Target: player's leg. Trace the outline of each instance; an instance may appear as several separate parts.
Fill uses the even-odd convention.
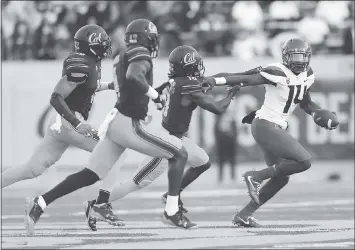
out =
[[[1,177],[2,181],[2,188],[6,187],[12,184],[22,180],[31,179],[36,177],[42,174],[45,170],[51,166],[60,159],[62,155],[66,150],[68,148],[68,144],[64,142],[53,136],[53,131],[47,129],[46,133],[44,137],[27,163],[23,165],[16,167],[10,168],[3,172]]]
[[[267,181],[261,188],[259,194],[259,198],[260,204],[256,204],[252,199],[240,212],[235,213],[232,223],[238,226],[251,227],[258,227],[260,226],[255,219],[251,217],[254,212],[258,209],[270,199],[285,186],[286,186],[289,180],[289,176],[280,175],[272,178]],[[278,164],[282,161],[282,159],[267,151],[263,149],[264,153],[264,158],[266,163],[268,167],[272,167],[273,165]]]
[[[185,219],[178,214],[179,210],[178,205],[178,197],[183,171],[187,158],[187,153],[180,139],[169,134],[164,128],[157,131],[151,131],[144,126],[140,120],[132,119],[117,112],[109,127],[119,128],[110,138],[117,143],[125,147],[153,157],[168,159],[169,169],[168,173],[170,197],[165,209],[164,216],[175,225],[184,227],[184,223],[181,224]],[[145,171],[151,171],[151,167]]]
[[[68,137],[66,141],[71,145],[89,152],[92,152],[94,149],[99,140],[99,138],[95,133],[95,137],[88,138],[74,130],[70,124],[63,124],[68,131]],[[108,203],[108,201],[111,189],[113,188],[117,179],[119,170],[119,166],[115,167],[114,167],[110,170],[108,175],[102,181],[101,188],[100,186],[99,192],[99,196],[97,200],[96,204],[99,204]]]
[[[146,187],[149,185],[162,174],[163,174],[168,167],[168,160],[161,158],[156,158],[151,156],[147,156],[140,162],[138,167],[134,173],[131,178],[122,182],[114,187],[111,193],[110,197],[110,201],[112,202],[120,199],[132,192]]]
[[[277,157],[281,158],[285,160],[270,167],[257,171],[249,171],[244,174],[244,176],[251,198],[259,205],[259,191],[261,183],[264,180],[278,176],[287,176],[305,171],[311,167],[311,156],[296,139],[293,138],[289,133],[273,123],[259,119],[255,119],[252,124],[252,134],[259,146],[266,150],[273,153]]]
[[[99,180],[105,177],[110,169],[125,150],[126,149],[114,143],[107,135],[103,140],[98,143],[91,155],[88,167],[76,173],[69,176],[55,187],[46,193],[33,199],[27,199],[28,203],[26,207],[26,227],[28,232],[32,234],[36,223],[46,207],[55,200],[65,195],[73,192],[83,187],[91,185],[95,183]]]
[[[189,167],[184,173],[180,189],[180,193],[203,173],[210,168],[211,165],[208,154],[193,141],[187,137],[183,137],[182,140],[185,147],[188,153],[188,157],[187,164]],[[181,200],[179,200],[179,206],[184,212],[188,212],[184,207],[183,209],[183,204]],[[166,202],[167,193],[165,193],[162,198],[163,202]]]

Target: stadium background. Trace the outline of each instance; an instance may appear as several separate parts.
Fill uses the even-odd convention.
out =
[[[220,1],[121,1],[117,2],[93,1],[2,1],[2,50],[3,132],[3,166],[10,166],[25,163],[43,134],[48,116],[53,115],[47,100],[60,74],[62,60],[73,47],[72,38],[78,28],[88,23],[95,23],[105,27],[112,38],[115,55],[123,48],[123,34],[125,25],[135,18],[141,17],[148,18],[157,24],[161,37],[160,55],[155,62],[155,84],[158,85],[166,80],[167,66],[166,57],[174,47],[183,44],[190,44],[196,47],[205,58],[206,75],[222,72],[238,72],[254,67],[280,60],[280,46],[285,39],[294,36],[303,37],[312,44],[313,51],[312,66],[316,73],[316,82],[313,92],[313,97],[321,106],[337,113],[341,124],[339,129],[331,132],[316,127],[309,116],[297,109],[290,121],[290,131],[312,154],[317,159],[354,159],[354,80],[353,41],[354,27],[353,4],[349,1]],[[263,98],[263,88],[243,89],[227,112],[228,121],[236,120],[238,133],[238,162],[261,161],[262,156],[250,133],[250,126],[241,124],[242,117],[259,106]],[[198,110],[194,114],[189,135],[210,153],[211,159],[215,158],[214,115]],[[115,98],[113,92],[97,93],[94,109],[90,122],[97,127],[113,105]],[[85,164],[86,158],[77,156],[86,153],[76,149],[71,149],[60,162],[67,164]],[[112,80],[111,59],[103,62],[103,82]],[[156,126],[160,121],[160,115],[152,106],[150,114],[153,118],[149,126]],[[220,95],[224,90],[216,88],[211,94]]]

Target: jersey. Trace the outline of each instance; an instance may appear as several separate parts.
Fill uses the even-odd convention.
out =
[[[285,129],[288,125],[288,119],[296,107],[303,99],[307,92],[314,82],[315,79],[313,71],[309,66],[308,70],[297,75],[294,73],[281,63],[274,63],[260,69],[260,74],[272,84],[265,84],[265,98],[262,106],[256,113],[256,117],[270,121],[280,126]]]
[[[137,90],[135,84],[129,80],[127,80],[126,75],[129,64],[132,62],[140,60],[147,60],[151,63],[151,67],[150,71],[146,74],[146,80],[151,87],[153,84],[153,66],[149,50],[147,48],[140,46],[133,46],[128,48],[120,53],[119,57],[116,57],[115,70],[117,81],[119,88],[120,97],[118,102],[116,103],[115,107],[124,115],[132,118],[144,120],[147,115],[149,101],[149,97],[142,93]]]
[[[193,111],[196,109],[197,105],[183,97],[198,92],[202,92],[202,85],[197,78],[191,77],[178,77],[173,79],[169,80],[170,84],[164,91],[163,94],[166,93],[167,97],[166,103],[163,111],[162,118],[162,126],[172,134],[177,136],[181,138],[188,130],[190,124]]]
[[[85,120],[87,120],[91,109],[97,87],[100,83],[101,77],[101,60],[99,61],[92,57],[86,55],[82,53],[73,52],[65,59],[63,65],[62,76],[66,75],[68,80],[71,81],[81,83],[64,99],[70,109],[74,112],[78,112],[82,115]]]

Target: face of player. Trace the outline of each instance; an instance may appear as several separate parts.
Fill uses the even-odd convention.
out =
[[[306,71],[310,61],[310,53],[290,53],[288,56],[288,63],[290,70],[297,74]]]

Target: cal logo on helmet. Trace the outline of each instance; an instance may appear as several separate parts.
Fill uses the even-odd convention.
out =
[[[153,33],[158,34],[157,28],[151,21],[148,25],[149,31],[149,33]]]
[[[93,33],[89,36],[88,40],[90,44],[94,43],[98,43],[102,42],[101,36],[102,38],[102,33],[98,33],[100,34],[98,36],[97,33]]]
[[[191,53],[188,53],[184,56],[183,61],[184,65],[186,66],[192,64],[194,64],[196,61],[195,57],[195,53],[193,52],[194,53],[189,54]]]

